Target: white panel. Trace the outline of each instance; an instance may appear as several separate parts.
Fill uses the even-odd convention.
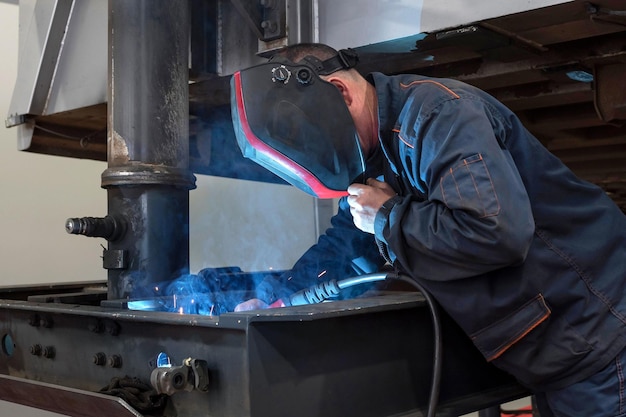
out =
[[[326,0],[319,0],[320,41],[336,48],[357,47],[389,41],[407,38],[398,52],[410,50],[420,33],[430,32],[471,23],[481,20],[520,12],[537,8],[568,2],[563,0],[404,0],[352,0],[348,1]]]
[[[100,0],[80,0],[74,4],[59,62],[55,73],[45,114],[50,114],[107,102],[107,60],[108,2]]]
[[[107,70],[107,33],[108,17],[107,2],[99,0],[81,0],[72,6],[69,22],[64,22],[62,18],[55,18],[63,25],[57,25],[54,30],[50,30],[57,2],[46,0],[21,0],[19,10],[19,53],[18,70],[13,97],[9,111],[9,116],[29,114],[51,114],[106,102]],[[61,36],[61,30],[65,32],[60,50],[57,43],[50,41],[56,35]],[[48,59],[44,59],[44,54],[49,54]],[[51,76],[53,80],[48,84]]]
[[[197,189],[190,191],[190,271],[195,272],[206,267],[240,266],[244,271],[252,271],[289,269],[302,254],[316,241],[317,235],[315,216],[315,199],[292,186],[272,184],[206,176],[197,176]]]
[[[106,192],[100,186],[100,174],[107,168],[104,162],[57,157],[21,152],[16,150],[16,138],[19,128],[0,129],[0,214],[0,228],[3,236],[0,242],[0,286],[7,286],[76,281],[93,281],[106,279],[106,271],[102,267],[102,244],[106,244],[105,240],[70,235],[65,232],[65,218],[77,216],[105,216],[107,211]],[[0,2],[0,55],[3,59],[0,74],[0,114],[7,114],[13,83],[17,77],[18,45],[18,15],[19,9],[17,5]],[[27,416],[28,414],[3,414],[0,410],[0,416]]]
[[[19,71],[16,76],[13,97],[9,111],[10,115],[17,114],[21,115],[29,113],[40,68],[43,51],[47,41],[50,18],[55,7],[55,2],[51,1],[42,3],[38,6],[36,0],[22,0],[19,9],[19,26],[20,36],[13,41],[19,42],[19,54],[18,63]]]

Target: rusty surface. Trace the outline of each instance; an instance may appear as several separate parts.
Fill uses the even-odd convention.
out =
[[[73,417],[96,417],[105,415],[123,417],[142,417],[139,413],[132,409],[129,405],[119,398],[111,396],[34,381],[14,377],[6,375],[0,375],[0,399],[9,401]]]

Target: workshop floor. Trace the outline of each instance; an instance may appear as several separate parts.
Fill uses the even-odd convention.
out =
[[[502,408],[506,410],[517,410],[530,405],[530,398],[523,398],[518,400],[503,404]],[[478,412],[474,412],[474,413],[467,414],[459,417],[478,417]]]

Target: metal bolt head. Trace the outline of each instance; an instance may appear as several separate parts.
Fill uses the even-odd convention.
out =
[[[120,332],[121,329],[119,324],[116,322],[111,320],[107,320],[105,323],[105,327],[108,333],[113,336],[117,336]]]
[[[44,347],[42,354],[43,357],[51,359],[55,357],[56,352],[54,346],[48,346]]]
[[[30,353],[35,356],[41,356],[42,352],[42,346],[39,344],[35,344],[31,346],[30,347]]]
[[[106,364],[107,360],[106,355],[102,352],[98,352],[95,354],[94,355],[92,360],[95,365],[99,366],[103,366]]]
[[[96,333],[102,333],[104,330],[104,325],[101,320],[93,320],[88,324],[88,328],[91,332]]]
[[[261,22],[261,27],[267,31],[271,33],[276,32],[276,31],[278,27],[277,23],[275,21],[265,20]]]
[[[53,319],[50,317],[41,317],[40,320],[40,326],[46,328],[52,328],[53,324]]]
[[[120,368],[122,365],[122,360],[121,356],[117,355],[111,355],[108,359],[108,366],[112,368]]]
[[[275,0],[260,0],[260,3],[264,8],[271,9],[275,8],[276,5]]]
[[[30,316],[28,321],[29,325],[30,325],[34,327],[38,327],[40,323],[40,320],[38,315],[36,314],[34,314]]]

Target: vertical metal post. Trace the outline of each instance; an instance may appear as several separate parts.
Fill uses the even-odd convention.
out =
[[[145,295],[154,286],[189,271],[189,190],[195,188],[195,178],[189,170],[188,68],[189,64],[189,5],[187,0],[109,0],[108,168],[102,173],[102,187],[108,190],[108,214],[125,222],[125,231],[122,237],[109,241],[108,249],[104,251],[104,267],[108,269],[108,299],[118,299]]]

